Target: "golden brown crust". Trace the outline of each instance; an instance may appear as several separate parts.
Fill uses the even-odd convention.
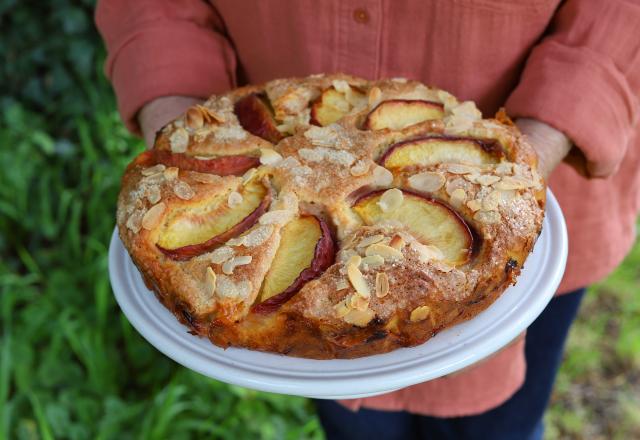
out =
[[[239,155],[261,157],[262,165],[243,176],[221,176],[158,165],[153,152],[143,153],[128,166],[123,178],[117,216],[120,237],[150,289],[192,331],[222,347],[235,346],[312,358],[353,358],[420,344],[444,328],[474,317],[492,303],[516,279],[541,229],[544,205],[544,185],[536,170],[536,154],[502,111],[493,119],[482,119],[472,102],[461,103],[444,91],[401,79],[370,82],[345,75],[318,76],[273,81],[264,85],[241,88],[222,96],[212,96],[201,108],[193,109],[167,126],[158,134],[155,149],[200,160]],[[420,194],[450,206],[473,231],[474,245],[470,260],[456,267],[430,255],[409,230],[393,222],[366,226],[351,206],[361,191],[395,187]],[[250,312],[280,242],[280,233],[286,222],[303,212],[317,214],[327,221],[336,239],[336,262],[272,314]],[[205,209],[234,192],[240,193],[252,182],[263,182],[271,199],[266,213],[255,213],[257,222],[239,237],[228,238],[215,249],[179,262],[157,247],[160,234],[176,213]],[[432,137],[496,140],[505,156],[499,163],[474,166],[443,162],[389,171],[377,163],[389,147],[402,141]],[[391,99],[424,100],[443,104],[444,117],[397,130],[363,130],[365,118],[379,103]],[[264,93],[273,108],[279,131],[286,137],[275,145],[243,129],[234,113],[234,103],[253,93]],[[328,127],[310,126],[310,107],[329,86],[341,90],[352,87],[366,94],[366,101],[354,101],[347,115]],[[365,304],[350,279],[348,264],[353,256],[365,257],[367,239],[398,247],[400,255],[373,266],[361,264],[358,269],[371,291],[386,290],[383,295],[372,294]],[[440,183],[427,191],[411,177],[424,172]]]

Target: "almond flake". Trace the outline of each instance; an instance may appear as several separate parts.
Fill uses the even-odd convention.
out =
[[[237,256],[232,258],[228,260],[223,264],[222,269],[223,273],[230,275],[232,274],[236,267],[249,264],[252,260],[252,255],[246,255],[244,256]]]
[[[208,266],[206,271],[205,280],[205,289],[208,297],[211,298],[215,292],[216,286],[216,275],[212,268]]]
[[[440,189],[444,185],[446,180],[443,174],[439,172],[421,172],[423,173],[416,174],[412,176],[408,180],[409,186],[419,191],[428,192],[434,192]]]
[[[350,282],[358,294],[359,295],[364,298],[370,298],[370,291],[367,283],[363,275],[355,264],[352,263],[347,265],[347,272],[348,278]]]
[[[384,192],[377,203],[383,212],[392,212],[399,208],[402,204],[403,200],[403,195],[402,191],[396,188],[392,188]]]
[[[350,324],[355,325],[360,327],[364,327],[374,318],[375,314],[371,309],[368,309],[363,311],[357,310],[350,310],[348,314],[343,317],[344,321]]]
[[[227,241],[228,246],[236,246],[243,245],[246,247],[255,247],[263,244],[272,234],[275,228],[271,225],[262,225],[252,229],[247,233],[238,237],[233,238]]]
[[[182,128],[178,128],[172,132],[169,138],[171,151],[174,153],[182,153],[186,152],[189,141],[189,134],[186,129]]]
[[[467,198],[467,195],[464,189],[460,188],[457,188],[452,192],[450,202],[455,206],[459,206],[465,202]]]
[[[445,169],[449,172],[453,174],[461,174],[459,175],[468,174],[478,174],[479,168],[467,165],[451,163],[452,164],[446,164]]]
[[[277,152],[273,150],[269,149],[261,149],[260,163],[264,165],[275,165],[282,161],[282,156]]]
[[[170,167],[165,170],[163,174],[165,179],[168,180],[173,180],[177,178],[178,178],[179,170],[177,167]]]
[[[374,269],[384,264],[384,259],[382,256],[378,255],[369,255],[371,256],[366,256],[362,259],[361,263],[364,269],[370,269],[368,268]]]
[[[492,185],[500,181],[502,179],[498,176],[490,175],[481,175],[476,178],[476,183],[481,184],[479,185],[487,186]]]
[[[497,165],[495,169],[495,173],[502,176],[503,175],[507,175],[512,174],[513,170],[513,164],[509,162],[502,162]]]
[[[346,265],[352,265],[356,267],[357,268],[361,264],[362,258],[357,254],[355,253],[351,255],[347,261]]]
[[[234,249],[228,246],[223,246],[218,248],[212,252],[210,257],[210,261],[215,264],[221,264],[233,257],[235,252]]]
[[[376,297],[381,298],[385,297],[389,291],[389,282],[387,274],[383,272],[378,272],[376,275],[376,280],[375,289]]]
[[[147,211],[142,219],[141,225],[144,229],[151,230],[156,227],[159,223],[163,213],[164,213],[166,206],[164,202],[156,204]]]
[[[350,174],[355,177],[358,177],[367,174],[369,167],[370,166],[368,162],[364,160],[359,160],[355,162],[355,163],[350,169]]]
[[[379,255],[386,260],[396,260],[401,259],[404,257],[401,251],[390,246],[379,243],[370,245],[366,250],[365,253],[366,256],[375,255]]]
[[[349,286],[349,284],[347,280],[340,278],[336,283],[336,291],[340,291],[348,288]]]
[[[187,110],[185,117],[186,126],[193,129],[197,129],[202,127],[204,123],[204,118],[202,113],[198,107],[192,107]]]
[[[410,248],[414,250],[419,256],[419,260],[424,263],[434,260],[441,260],[445,257],[443,253],[438,247],[431,245],[425,245],[416,241],[412,241],[410,244]]]
[[[338,318],[342,318],[348,314],[352,309],[348,307],[345,301],[340,301],[340,302],[333,306],[335,312],[335,316]]]
[[[535,182],[528,179],[510,176],[504,176],[501,181],[497,182],[493,187],[496,189],[505,190],[513,190],[524,189],[535,186]]]
[[[373,184],[380,186],[386,186],[390,185],[393,181],[393,176],[391,172],[387,169],[377,164],[372,173],[373,177]]]
[[[275,211],[270,211],[264,214],[260,217],[259,222],[262,225],[269,225],[271,224],[282,225],[288,222],[293,216],[294,212],[290,210],[273,210]]]
[[[364,298],[358,295],[351,295],[348,302],[348,306],[353,309],[357,310],[362,311],[366,310],[369,306],[369,298]]]
[[[466,205],[470,210],[474,212],[480,210],[482,207],[482,200],[474,199],[467,201]]]
[[[156,185],[151,185],[146,188],[146,189],[145,193],[147,198],[151,204],[155,204],[159,202],[161,199],[161,194],[160,187]]]
[[[165,170],[166,166],[162,164],[157,164],[153,166],[146,168],[141,171],[142,176],[149,176],[154,175],[160,173]]]
[[[494,224],[500,222],[501,218],[499,213],[494,210],[489,211],[479,211],[474,214],[474,219],[482,223],[487,224]]]
[[[183,181],[179,180],[173,185],[173,190],[177,197],[183,200],[189,200],[193,198],[195,194],[195,192],[190,185]]]
[[[242,177],[242,181],[245,185],[255,176],[257,172],[256,168],[251,168],[245,172]]]
[[[396,234],[392,238],[389,244],[389,246],[393,247],[395,249],[399,250],[403,248],[406,244],[406,242],[401,236]]]
[[[482,203],[482,209],[486,211],[493,211],[498,209],[502,197],[501,195],[501,191],[497,190],[494,190],[485,197],[483,198]]]
[[[411,322],[417,322],[425,320],[429,315],[430,313],[430,307],[425,305],[426,306],[420,306],[416,308],[411,312],[410,319]]]
[[[136,209],[129,217],[127,220],[126,225],[129,229],[135,233],[139,232],[141,228],[142,224],[142,219],[145,215],[145,211],[140,209]]]
[[[340,92],[345,94],[351,90],[351,88],[348,82],[344,80],[332,80],[332,85],[336,91]]]
[[[337,257],[338,261],[344,265],[346,265],[349,260],[354,256],[359,256],[355,250],[351,249],[342,249],[338,252]]]
[[[374,235],[368,236],[359,241],[356,247],[361,248],[366,247],[372,244],[377,243],[381,241],[385,238],[385,236],[381,234],[378,234]]]
[[[228,206],[231,208],[238,205],[242,203],[243,199],[242,195],[236,191],[232,191],[229,195],[227,201]]]

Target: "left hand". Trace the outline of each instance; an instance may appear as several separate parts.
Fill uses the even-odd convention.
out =
[[[558,164],[567,156],[573,145],[571,141],[565,134],[543,122],[533,119],[526,118],[516,119],[516,125],[525,136],[536,152],[538,156],[538,170],[542,177],[547,181],[551,173]]]

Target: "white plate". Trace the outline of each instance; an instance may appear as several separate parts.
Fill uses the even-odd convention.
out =
[[[264,391],[318,398],[353,398],[377,395],[446,375],[463,368],[495,352],[507,344],[528,327],[543,310],[554,294],[561,280],[565,267],[568,248],[566,227],[562,213],[554,196],[548,190],[547,211],[541,234],[515,286],[511,287],[486,310],[471,320],[444,331],[420,346],[395,350],[390,353],[349,360],[316,360],[296,358],[236,348],[222,349],[201,338],[191,335],[145,286],[139,274],[114,229],[109,252],[109,270],[112,287],[119,305],[133,326],[156,348],[175,361],[206,376],[229,383]]]

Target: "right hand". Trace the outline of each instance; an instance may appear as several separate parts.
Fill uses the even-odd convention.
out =
[[[137,116],[143,138],[148,149],[152,149],[156,133],[165,125],[183,113],[190,107],[196,104],[200,104],[204,101],[198,98],[185,96],[167,96],[154,99],[143,106]]]

